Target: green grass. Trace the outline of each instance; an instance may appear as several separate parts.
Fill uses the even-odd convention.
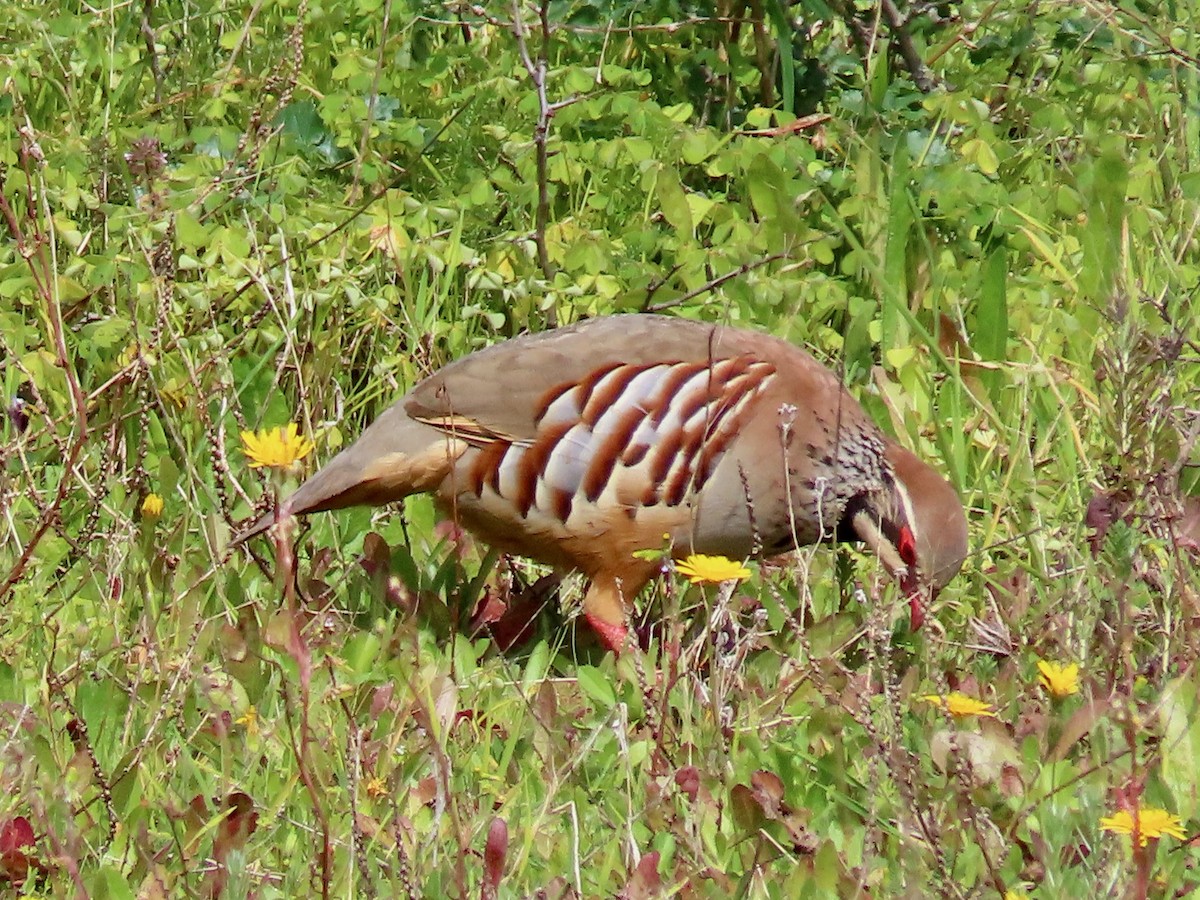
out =
[[[442,7],[298,4],[202,9],[181,1],[105,10],[0,2],[1,388],[14,408],[0,443],[0,844],[2,891],[49,896],[623,896],[749,897],[1186,896],[1199,888],[1192,848],[1171,836],[1140,851],[1098,823],[1126,803],[1168,808],[1190,836],[1200,825],[1196,552],[1187,541],[1197,488],[1200,331],[1193,308],[1200,271],[1195,239],[1199,182],[1195,6],[962,4],[955,19],[914,19],[907,30],[942,86],[920,93],[883,31],[863,46],[843,19],[791,36],[796,69],[773,78],[782,9],[760,29],[692,19],[680,6],[551,9],[547,102],[567,101],[549,122],[545,235],[538,235],[537,99],[513,32],[465,13],[465,29]],[[695,589],[668,575],[640,600],[661,629],[646,655],[601,656],[577,618],[581,585],[573,581],[535,618],[533,636],[504,653],[476,625],[481,602],[513,602],[542,572],[452,537],[427,502],[314,516],[301,533],[294,598],[279,583],[270,543],[228,548],[236,529],[287,487],[247,466],[238,432],[296,420],[326,460],[418,378],[471,350],[554,321],[653,307],[760,328],[808,346],[838,370],[881,426],[948,473],[969,507],[972,554],[920,633],[907,633],[904,602],[870,558],[822,547],[764,565],[733,592]],[[1038,684],[1038,659],[1080,664],[1081,692],[1056,701]],[[988,702],[996,718],[953,719],[920,698],[956,689]],[[814,108],[830,116],[817,126],[771,132]],[[140,511],[150,492],[165,502],[157,519]],[[544,45],[531,16],[531,62]]]

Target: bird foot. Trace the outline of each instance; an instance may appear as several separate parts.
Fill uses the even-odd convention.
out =
[[[605,621],[590,613],[585,613],[585,617],[604,645],[616,655],[620,655],[625,647],[628,631],[627,627],[623,624],[615,624]]]

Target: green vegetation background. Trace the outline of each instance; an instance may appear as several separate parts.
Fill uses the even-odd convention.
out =
[[[1198,462],[1200,198],[1199,18],[1195,2],[848,2],[548,2],[547,7],[286,0],[265,4],[163,0],[121,5],[0,1],[0,389],[9,411],[0,452],[0,878],[2,891],[59,896],[769,897],[1184,896],[1198,888],[1194,851],[1170,837],[1139,852],[1098,824],[1123,804],[1167,808],[1191,835],[1200,825],[1196,547],[1200,509],[1185,502]],[[578,585],[535,620],[536,635],[503,654],[475,626],[539,574],[521,561],[497,561],[438,525],[428,503],[315,517],[300,544],[298,610],[285,603],[268,544],[228,553],[228,537],[281,486],[246,464],[238,432],[297,420],[325,460],[424,373],[492,341],[588,315],[650,309],[756,327],[807,345],[838,369],[881,425],[946,471],[969,505],[973,554],[919,635],[904,630],[902,603],[869,559],[823,548],[768,566],[733,594],[689,589],[670,575],[642,602],[667,623],[648,657],[601,658],[573,628]],[[918,698],[956,688],[994,705],[996,718],[953,720]],[[1081,692],[1055,701],[1036,683],[1038,659],[1081,665]],[[160,517],[142,513],[147,494],[163,498]]]

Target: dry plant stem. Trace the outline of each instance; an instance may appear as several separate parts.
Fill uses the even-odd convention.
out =
[[[443,730],[437,723],[437,714],[431,705],[427,705],[424,700],[425,695],[420,686],[409,678],[408,687],[418,715],[430,738],[429,744],[438,792],[459,846],[455,861],[454,874],[458,897],[466,897],[468,880],[465,867],[465,860],[471,851],[469,838],[464,831],[450,781],[453,765],[443,742]],[[413,658],[419,658],[418,638],[413,634],[414,649]]]
[[[311,801],[320,828],[322,844],[320,856],[321,890],[322,900],[326,900],[330,897],[332,858],[332,843],[329,828],[328,818],[320,801],[320,796],[309,765],[308,749],[309,719],[308,715],[310,695],[307,685],[301,684],[301,719],[299,725],[300,735],[299,744],[296,740],[296,729],[292,720],[292,702],[285,702],[284,706],[287,719],[293,726],[290,730],[289,741],[296,761],[299,774]],[[287,700],[291,701],[291,693],[286,692]],[[289,627],[296,627],[293,622]]]
[[[903,745],[899,736],[903,734],[899,700],[896,693],[895,675],[887,653],[888,633],[882,620],[883,608],[877,605],[873,608],[868,625],[867,656],[867,672],[877,674],[883,697],[887,734],[881,734],[875,726],[865,695],[858,719],[881,752],[880,759],[892,759],[897,768],[893,771],[892,779],[934,858],[931,871],[937,877],[941,896],[957,896],[952,884],[943,874],[949,871],[946,856],[935,825],[918,798],[914,776],[915,764],[909,752]],[[859,588],[856,599],[864,605],[867,601],[865,593]]]
[[[966,815],[976,836],[977,846],[981,855],[993,886],[1001,896],[1005,892],[1004,881],[997,869],[988,848],[988,844],[980,822],[980,816],[993,826],[994,833],[998,833],[999,829],[995,827],[985,809],[976,806],[972,799],[971,764],[958,741],[956,731],[950,731],[948,761],[951,774],[958,784],[960,797],[966,811]],[[948,710],[942,709],[942,716],[952,724],[952,717]]]
[[[142,12],[140,20],[140,31],[145,41],[146,47],[148,64],[154,80],[154,101],[156,106],[160,106],[162,102],[163,75],[156,47],[156,35],[151,20],[156,0],[143,0]]]
[[[756,65],[759,71],[759,102],[765,109],[775,105],[774,86],[775,68],[772,64],[772,54],[773,44],[765,28],[765,17],[762,0],[749,0],[752,13],[752,25],[755,49]],[[779,66],[785,64],[784,59],[778,59]]]
[[[560,23],[555,26],[556,30],[571,34],[630,35],[634,34],[663,32],[673,34],[686,28],[710,24],[720,24],[739,25],[747,23],[748,19],[731,16],[691,16],[686,18],[668,22],[620,26],[612,23],[593,26],[565,24]],[[415,16],[415,21],[457,29],[463,28],[464,22],[460,20],[441,19],[425,15]],[[497,23],[489,16],[477,5],[456,6],[456,10],[466,9],[493,25]]]
[[[397,858],[397,869],[401,882],[404,886],[407,897],[411,900],[420,900],[423,896],[418,890],[412,876],[410,859],[404,845],[407,835],[406,831],[401,823],[399,813],[395,813],[393,820],[393,835]]]
[[[1146,32],[1157,38],[1163,48],[1163,53],[1172,57],[1196,71],[1200,71],[1200,58],[1183,51],[1172,42],[1168,32],[1163,32],[1160,27],[1156,28],[1153,20],[1138,14],[1133,9],[1107,2],[1095,2],[1095,0],[1085,0],[1085,6],[1100,17],[1115,30],[1138,40],[1144,40],[1143,36],[1132,31],[1118,21],[1118,13],[1130,19]]]
[[[542,34],[538,58],[535,64],[529,52],[519,8],[519,0],[514,0],[514,17],[512,25],[521,58],[537,92],[539,112],[534,138],[536,161],[538,200],[536,209],[534,238],[541,270],[545,279],[551,282],[556,271],[549,257],[546,236],[549,219],[548,137],[551,119],[558,111],[580,100],[577,94],[553,103],[549,102],[546,89],[546,76],[548,68],[547,49],[552,31],[548,17],[549,0],[542,0],[539,9],[539,20]],[[557,309],[552,305],[546,312],[546,324],[550,329],[557,326]]]
[[[213,215],[233,198],[227,194],[222,202],[210,209],[205,207],[205,200],[235,174],[238,180],[256,178],[260,158],[268,143],[283,130],[283,125],[275,126],[265,124],[277,121],[290,102],[299,79],[303,60],[303,31],[307,10],[307,0],[300,0],[295,15],[295,24],[287,42],[293,54],[272,71],[264,86],[262,105],[252,110],[235,152],[230,158],[223,171],[206,190],[200,191],[192,207],[203,221]],[[251,24],[264,3],[260,0],[251,12],[239,41],[245,41],[252,31]],[[225,75],[232,71],[233,62],[240,49],[240,43],[231,56]],[[272,106],[267,110],[268,98],[274,96]]]
[[[865,70],[870,54],[870,50],[873,40],[870,30],[859,16],[852,3],[847,0],[834,0],[834,7],[841,16],[850,32],[852,40],[858,52]]]
[[[320,828],[322,843],[320,856],[321,894],[323,900],[329,899],[332,876],[332,842],[329,823],[311,768],[310,746],[311,728],[310,722],[312,655],[304,637],[299,606],[296,595],[296,567],[292,538],[293,518],[279,519],[277,511],[274,537],[277,563],[277,574],[284,597],[284,604],[288,621],[288,652],[296,663],[300,674],[300,705],[299,738],[297,742],[295,726],[291,729],[290,742],[300,776],[308,794]],[[290,722],[292,718],[292,704],[288,702],[284,704]],[[280,506],[276,497],[276,510]]]
[[[528,48],[519,0],[514,0],[512,28],[522,61],[537,93],[539,110],[534,139],[535,144],[538,200],[535,215],[534,239],[543,276],[548,281],[553,279],[554,269],[549,257],[546,239],[546,230],[549,218],[548,174],[548,154],[547,145],[550,121],[555,112],[562,104],[550,105],[546,92],[547,50],[550,34],[548,15],[549,0],[541,0],[539,11],[542,33],[541,44],[536,62],[532,58]],[[547,312],[547,326],[553,328],[556,324],[556,311],[552,306]]]
[[[911,75],[914,82],[921,91],[927,93],[933,90],[936,85],[936,80],[925,64],[917,50],[908,29],[908,21],[900,12],[893,0],[881,0],[882,10],[906,67]]]
[[[347,722],[346,753],[347,793],[349,802],[351,845],[350,852],[362,883],[357,894],[370,898],[377,896],[371,880],[367,856],[364,852],[364,835],[359,821],[358,802],[358,792],[361,779],[362,755],[364,736],[343,696],[339,692],[338,701]],[[332,685],[336,691],[337,679],[332,659],[327,656],[324,661]]]
[[[52,334],[56,365],[63,370],[71,400],[74,423],[74,435],[63,460],[62,475],[52,502],[44,509],[21,554],[0,586],[0,605],[4,604],[13,586],[20,580],[36,548],[54,521],[72,483],[72,477],[88,437],[86,400],[67,348],[60,301],[56,289],[52,261],[46,258],[46,247],[53,253],[53,245],[49,235],[43,232],[37,218],[38,198],[46,199],[45,188],[34,191],[34,179],[31,167],[31,158],[41,157],[40,149],[35,150],[31,130],[27,127],[22,129],[21,162],[25,173],[29,220],[33,229],[32,241],[27,240],[5,192],[6,180],[4,169],[0,169],[0,212],[19,253],[26,261],[40,299],[45,307]],[[48,208],[44,213],[46,222],[51,220]]]
[[[689,292],[677,298],[657,304],[650,304],[651,293],[647,297],[642,306],[642,312],[659,312],[686,304],[696,297],[712,291],[729,281],[769,264],[790,257],[790,251],[783,251],[743,264],[728,272],[713,278]]]
[[[111,846],[116,834],[118,818],[113,803],[111,786],[97,758],[84,720],[80,716],[60,682],[51,674],[48,678],[48,686],[52,695],[56,694],[72,718],[66,728],[76,750],[82,750],[88,758],[94,779],[98,787],[108,821],[108,827],[105,840],[99,849],[102,854]]]
[[[73,853],[64,845],[55,828],[49,827],[46,833],[54,852],[55,863],[65,869],[69,874],[76,888],[76,898],[88,898],[92,896],[83,882],[79,867],[79,861]],[[39,821],[49,821],[49,817],[43,803],[31,796],[31,810]]]
[[[392,5],[391,0],[385,1],[378,45],[378,50],[372,84],[367,103],[367,116],[362,125],[359,149],[355,165],[350,194],[350,198],[358,198],[360,194],[360,183],[363,164],[367,154],[371,128],[374,119],[377,99],[379,95],[379,85],[384,65],[383,57],[388,41]]]
[[[976,21],[962,25],[958,33],[940,47],[930,52],[925,61],[926,65],[932,65],[946,53],[961,42],[969,49],[973,49],[975,45],[971,42],[970,37],[992,18],[1000,4],[1000,0],[994,0],[979,16]],[[1018,54],[1011,65],[1007,76],[998,86],[998,98],[991,103],[993,113],[1002,102],[1011,81],[1021,60],[1022,55]],[[1037,16],[1038,5],[1036,1],[1024,12],[1029,17]]]
[[[626,643],[631,657],[639,687],[642,696],[645,719],[652,735],[657,743],[661,743],[662,735],[662,720],[659,715],[659,710],[655,702],[654,687],[647,679],[644,663],[644,654],[634,635],[634,630],[631,626],[629,611],[626,611]],[[665,707],[665,694],[662,701]]]
[[[139,743],[134,753],[120,773],[113,778],[111,783],[115,787],[120,784],[140,766],[143,757],[150,744],[151,736],[156,734],[161,724],[168,719],[177,718],[182,714],[186,690],[192,686],[186,677],[190,672],[204,627],[203,620],[198,620],[194,627],[186,649],[172,680],[168,686],[151,721],[146,729],[146,738]],[[175,602],[180,601],[216,572],[215,567],[175,597]],[[70,677],[75,677],[77,662],[66,670]],[[59,675],[60,682],[66,682],[68,675]]]

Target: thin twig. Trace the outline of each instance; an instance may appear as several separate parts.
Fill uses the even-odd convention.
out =
[[[643,304],[642,312],[658,312],[680,306],[701,295],[709,292],[725,283],[771,263],[789,257],[790,252],[779,252],[739,266],[731,271],[715,277],[696,288],[677,298],[658,304]]]
[[[19,130],[21,141],[19,156],[25,175],[28,198],[28,217],[34,230],[32,242],[28,242],[5,192],[6,182],[4,169],[0,169],[0,213],[18,250],[28,265],[37,291],[46,309],[46,316],[50,326],[56,364],[63,372],[68,388],[74,422],[74,437],[63,460],[62,473],[53,501],[44,510],[17,560],[0,586],[0,605],[4,602],[13,586],[19,581],[36,548],[56,518],[59,510],[71,487],[74,472],[88,438],[88,424],[86,399],[67,347],[60,300],[56,289],[52,262],[46,258],[46,247],[53,253],[53,244],[42,230],[37,217],[39,201],[48,203],[45,187],[35,190],[32,163],[42,161],[41,151],[33,137],[32,126],[28,124]],[[44,209],[45,221],[51,221],[50,210]]]
[[[937,81],[924,62],[916,48],[908,29],[908,20],[901,14],[893,0],[881,0],[881,6],[901,56],[915,83],[922,92],[928,93],[936,87]]]
[[[380,28],[379,46],[371,88],[368,96],[366,121],[362,125],[359,150],[355,164],[350,197],[359,197],[359,185],[371,131],[371,126],[375,118],[377,102],[379,95],[379,86],[384,66],[384,55],[387,47],[392,5],[391,0],[385,0],[382,22]]]
[[[152,13],[154,9],[155,0],[144,0],[140,22],[140,31],[146,43],[148,64],[154,80],[154,98],[156,106],[162,105],[163,75],[156,46],[156,34],[151,22]]]
[[[547,144],[551,118],[562,103],[551,106],[546,92],[547,54],[550,32],[548,13],[549,0],[540,0],[539,15],[542,31],[542,38],[536,62],[530,55],[519,0],[513,0],[512,30],[516,40],[519,54],[537,94],[539,111],[534,136],[536,158],[537,202],[535,212],[534,241],[543,277],[549,282],[553,279],[555,270],[550,260],[546,239],[546,231],[549,219],[548,152]],[[547,312],[547,326],[556,326],[556,311],[552,305]]]

